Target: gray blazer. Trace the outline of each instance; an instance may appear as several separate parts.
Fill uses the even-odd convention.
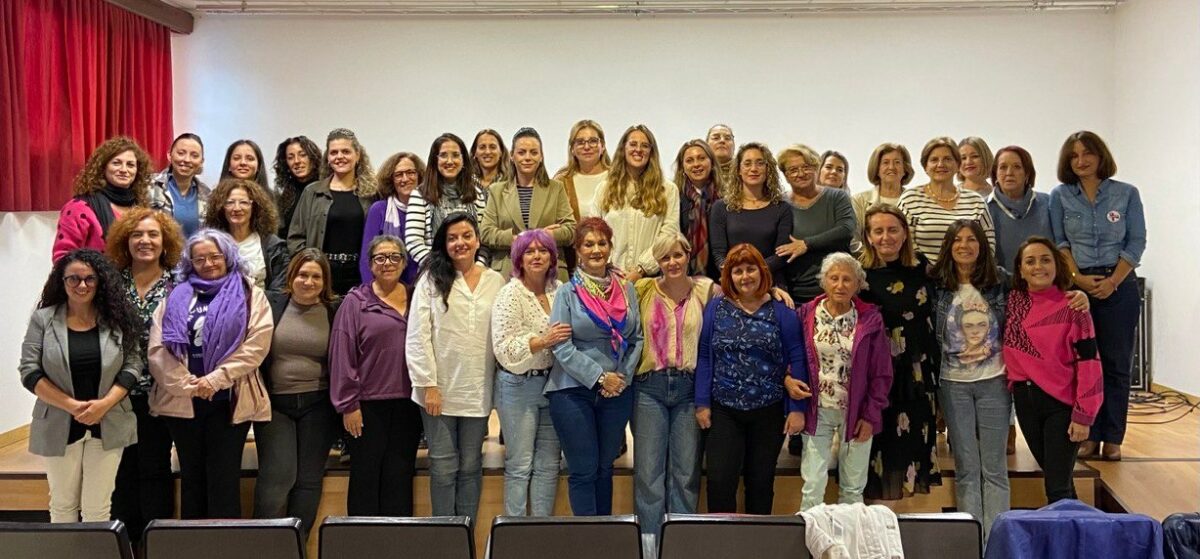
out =
[[[19,371],[23,382],[27,376],[41,372],[56,386],[68,395],[75,395],[69,364],[68,335],[66,321],[66,304],[36,310],[32,315],[23,344]],[[48,404],[39,398],[35,403],[30,427],[29,450],[32,454],[50,457],[64,456],[72,417],[67,411]],[[143,363],[138,351],[124,352],[122,344],[122,333],[101,324],[99,332],[102,369],[98,394],[102,397],[111,389],[119,372],[126,372],[138,378],[142,375]],[[137,421],[129,400],[125,398],[107,412],[101,421],[103,448],[107,450],[122,448],[137,442]]]

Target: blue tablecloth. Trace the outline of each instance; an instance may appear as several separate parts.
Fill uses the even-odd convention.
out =
[[[1133,559],[1163,559],[1162,526],[1152,518],[1138,514],[1113,514],[1105,513],[1076,500],[1062,500],[1038,510],[1020,510],[1003,513],[996,519],[989,537],[985,554],[985,559],[1105,559],[1110,558]]]

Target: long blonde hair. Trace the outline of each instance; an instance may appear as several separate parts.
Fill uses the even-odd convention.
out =
[[[627,129],[620,139],[617,149],[620,153],[613,163],[607,178],[604,196],[600,203],[600,210],[605,213],[612,209],[625,207],[628,196],[626,190],[629,183],[633,183],[634,194],[629,203],[631,207],[641,210],[645,216],[658,216],[665,215],[667,207],[664,178],[662,173],[657,143],[651,131],[644,124],[637,124]],[[646,168],[636,182],[629,171],[624,154],[625,146],[634,131],[644,133],[651,147]]]
[[[580,131],[589,128],[596,132],[601,142],[601,157],[599,164],[603,170],[607,170],[612,166],[612,161],[607,149],[605,135],[603,129],[596,121],[589,119],[583,119],[573,125],[568,136],[567,143],[568,160],[566,165],[558,170],[555,174],[556,179],[572,176],[580,171],[578,162],[573,154],[574,142]]]

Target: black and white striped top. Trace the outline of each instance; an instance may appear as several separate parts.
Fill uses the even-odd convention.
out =
[[[959,196],[954,209],[948,210],[944,208],[928,194],[925,186],[905,190],[900,197],[897,206],[907,216],[916,250],[926,256],[931,263],[936,263],[946,231],[953,222],[960,219],[972,219],[980,222],[987,236],[989,246],[995,251],[995,236],[993,223],[984,198],[975,192],[959,188]]]
[[[523,221],[526,228],[530,228],[530,212],[532,199],[534,190],[532,186],[528,187],[522,186],[517,186],[516,190],[519,196],[519,203]]]

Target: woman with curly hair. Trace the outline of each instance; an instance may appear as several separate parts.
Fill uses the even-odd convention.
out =
[[[274,203],[269,194],[251,180],[231,179],[221,182],[209,198],[205,226],[229,233],[235,241],[244,265],[243,270],[256,286],[269,292],[283,291],[288,259],[287,244],[275,234],[278,220]]]
[[[295,253],[304,248],[311,247],[321,249],[331,264],[331,284],[335,293],[341,296],[361,282],[358,261],[368,208],[376,200],[377,188],[376,180],[368,155],[353,131],[339,127],[328,134],[320,172],[321,180],[305,188],[298,201],[290,223],[287,241],[290,252]]]
[[[123,449],[136,441],[136,419],[125,396],[137,383],[143,369],[137,343],[140,326],[137,316],[126,300],[118,274],[104,255],[88,248],[70,252],[56,262],[46,282],[37,309],[31,317],[22,348],[20,371],[22,384],[37,396],[29,436],[29,452],[44,457],[49,488],[51,522],[80,522],[108,522],[114,484]]]
[[[722,181],[716,163],[716,156],[707,143],[699,139],[694,139],[685,143],[680,149],[675,159],[675,183],[681,189],[680,200],[680,228],[691,247],[688,266],[688,275],[703,275],[711,278],[719,278],[719,265],[712,257],[709,237],[711,225],[709,215],[714,206],[724,195],[726,186]]]
[[[721,269],[731,248],[743,243],[751,244],[763,255],[773,277],[782,285],[786,260],[775,254],[776,248],[788,243],[793,227],[792,208],[783,201],[778,178],[778,165],[766,145],[751,142],[741,146],[736,153],[734,180],[728,187],[725,199],[716,202],[711,211],[709,236],[716,268]]]
[[[273,166],[275,177],[274,181],[277,211],[280,219],[278,236],[287,240],[291,219],[294,214],[298,199],[307,185],[318,180],[321,155],[320,149],[311,139],[301,135],[285,139],[277,148]]]
[[[81,248],[104,251],[107,232],[120,214],[135,206],[146,206],[149,201],[149,179],[152,172],[150,158],[132,138],[120,136],[108,140],[95,149],[74,181],[72,198],[61,209],[52,251],[52,260],[56,261],[69,252]]]
[[[591,208],[584,214],[602,217],[613,229],[611,262],[624,276],[627,281],[634,282],[644,276],[659,272],[657,260],[653,256],[652,245],[657,239],[671,237],[678,231],[680,214],[679,189],[663,175],[659,158],[659,149],[652,133],[646,125],[638,124],[627,129],[619,141],[620,156],[616,157],[605,181],[599,187],[591,201]]]
[[[163,419],[149,414],[149,400],[153,379],[145,365],[149,334],[153,314],[175,284],[170,271],[178,264],[184,240],[179,224],[167,213],[146,208],[134,208],[117,220],[110,231],[107,254],[119,271],[125,297],[133,306],[141,323],[139,353],[143,363],[140,381],[130,389],[129,401],[137,420],[137,442],[125,449],[116,478],[116,488],[112,496],[112,515],[126,524],[134,541],[139,541],[146,524],[155,518],[171,518],[175,505],[173,476],[171,469],[171,437]]]
[[[219,179],[221,181],[232,178],[253,181],[257,183],[266,191],[270,191],[262,150],[254,141],[247,139],[240,139],[231,144],[227,150],[223,163]]]
[[[363,235],[359,261],[359,267],[362,283],[369,284],[373,281],[372,264],[370,257],[370,247],[378,235],[388,235],[399,238],[403,238],[410,196],[418,185],[423,181],[426,171],[426,165],[417,154],[409,152],[399,152],[386,159],[379,169],[376,181],[379,200],[372,204],[368,211]],[[408,258],[400,277],[401,283],[410,287],[415,284],[419,267],[418,262]]]
[[[493,184],[510,179],[512,163],[509,151],[505,145],[499,133],[491,129],[482,129],[476,135],[470,149],[474,177],[485,191]]]
[[[259,369],[270,348],[273,330],[272,313],[264,293],[247,280],[236,242],[226,233],[208,228],[199,231],[186,242],[177,276],[178,284],[154,313],[148,350],[149,368],[155,382],[150,395],[151,414],[165,418],[179,457],[181,481],[181,518],[240,518],[240,475],[243,446],[252,421],[269,421],[272,412]]]

